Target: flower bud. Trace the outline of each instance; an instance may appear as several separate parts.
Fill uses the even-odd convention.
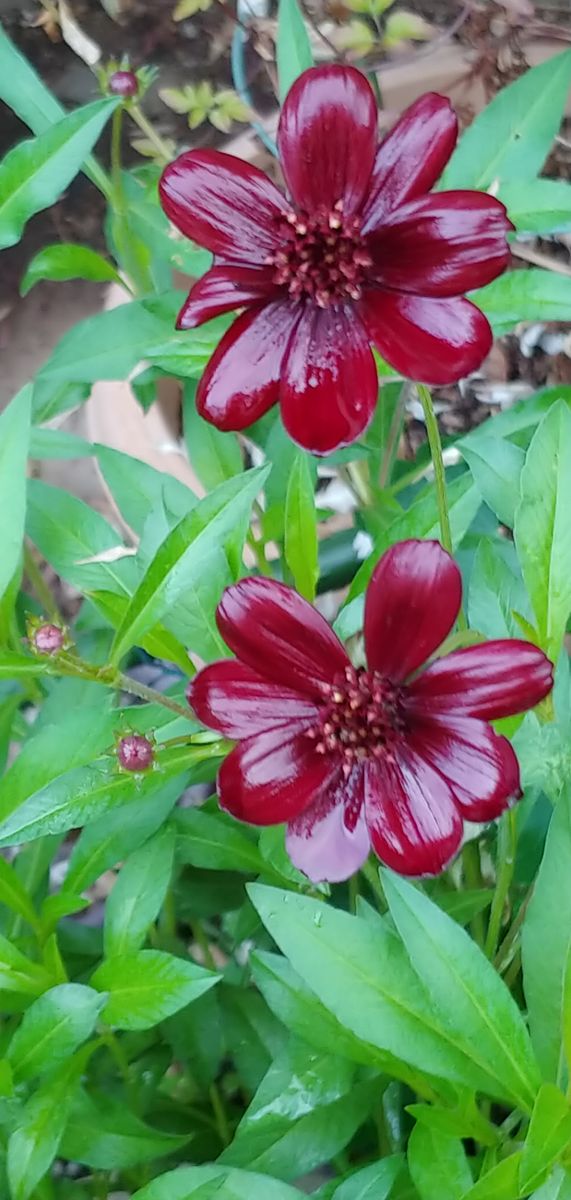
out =
[[[129,70],[120,70],[115,72],[110,76],[107,86],[110,93],[117,96],[126,97],[131,97],[136,95],[139,90],[139,82],[134,72]]]
[[[117,756],[119,764],[123,770],[134,772],[146,771],[151,767],[154,761],[154,749],[152,744],[145,736],[138,734],[131,734],[120,739],[117,746]]]
[[[41,654],[53,655],[61,650],[65,642],[65,631],[60,627],[51,623],[46,623],[38,626],[33,632],[31,636],[31,641],[34,649]]]

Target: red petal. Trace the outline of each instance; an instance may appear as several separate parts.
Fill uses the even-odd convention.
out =
[[[286,847],[293,864],[307,875],[312,882],[339,882],[347,879],[359,869],[367,857],[370,849],[370,840],[365,820],[363,801],[364,797],[363,771],[359,769],[353,772],[347,781],[342,778],[328,789],[298,817],[288,824],[286,839]],[[357,810],[355,819],[348,824],[346,818],[346,806]]]
[[[373,416],[378,394],[377,371],[364,328],[352,305],[337,305],[324,309],[308,304],[288,347],[280,393],[283,424],[293,440],[314,454],[327,454],[356,440],[365,430]]]
[[[393,545],[381,558],[374,571],[366,593],[364,627],[368,667],[399,683],[420,667],[441,644],[452,629],[460,608],[462,592],[461,573],[451,557],[437,541],[410,540]]]
[[[221,806],[237,818],[258,825],[271,825],[289,821],[303,811],[338,772],[338,764],[315,752],[315,744],[307,737],[296,732],[285,733],[283,729],[275,729],[246,739],[239,743],[223,763],[218,776],[218,793]]]
[[[506,268],[511,257],[505,236],[513,227],[502,204],[492,196],[474,191],[453,191],[422,197],[393,212],[377,231],[368,238],[367,247],[373,258],[375,276],[381,285],[403,291],[438,297],[456,296],[489,283]]]
[[[183,330],[196,327],[218,315],[271,296],[277,289],[273,283],[273,272],[271,267],[254,267],[219,265],[212,268],[194,284],[177,318],[177,329]]]
[[[167,216],[184,235],[223,258],[263,264],[279,244],[278,221],[280,214],[287,210],[287,204],[282,194],[262,171],[234,156],[211,149],[187,151],[164,169],[159,185],[160,201]]]
[[[224,640],[237,657],[264,677],[318,700],[323,699],[323,684],[330,684],[337,672],[343,672],[349,663],[345,649],[328,624],[315,608],[292,589],[272,579],[249,577],[226,589],[217,610],[217,623]]]
[[[322,204],[329,208],[342,199],[345,213],[355,212],[363,200],[373,165],[377,134],[377,109],[372,89],[363,75],[352,66],[328,65],[307,70],[295,81],[286,98],[281,113],[278,131],[278,149],[287,186],[294,202],[310,213]]]
[[[208,364],[197,389],[196,404],[200,414],[220,429],[228,431],[244,429],[258,419],[278,400],[281,369],[289,338],[302,311],[287,300],[255,305],[237,318],[221,340]]]
[[[538,704],[551,690],[553,683],[553,667],[541,650],[532,644],[521,640],[496,640],[457,650],[430,665],[420,676],[409,685],[409,700],[411,712],[423,715],[448,712],[490,720],[520,713]]]
[[[428,719],[412,728],[408,736],[416,752],[430,763],[450,784],[457,802],[465,819],[484,822],[497,818],[509,805],[521,795],[519,767],[515,753],[507,738],[497,735],[486,722],[468,717],[451,717],[447,716],[439,721]]]
[[[382,356],[401,374],[415,380],[437,385],[455,382],[464,377],[479,366],[489,351],[492,343],[492,333],[487,319],[477,307],[464,298],[437,299],[375,289],[365,293],[358,305],[370,338],[375,344]]]
[[[400,874],[410,876],[436,875],[449,863],[459,847],[463,832],[463,823],[448,783],[408,746],[404,755],[393,762],[367,763],[365,778],[366,819],[373,847],[380,860]]]
[[[403,114],[378,148],[367,199],[363,212],[364,232],[371,232],[383,221],[387,213],[430,190],[439,177],[451,154],[457,139],[457,119],[448,99],[435,93],[426,93],[413,103]]]
[[[208,666],[198,673],[190,683],[187,694],[189,702],[199,720],[229,738],[236,739],[245,738],[281,726],[304,728],[320,721],[320,708],[307,697],[291,689],[271,683],[249,668],[234,660],[224,660]]]

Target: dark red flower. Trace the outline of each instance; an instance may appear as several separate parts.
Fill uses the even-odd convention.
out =
[[[228,154],[205,148],[184,153],[163,171],[159,192],[165,213],[182,233],[213,252],[216,264],[195,284],[178,317],[178,329],[189,329],[238,306],[245,309],[221,340],[198,387],[198,411],[221,430],[244,429],[279,400],[285,427],[295,441],[317,454],[327,453],[360,437],[372,417],[379,387],[370,342],[400,374],[432,384],[452,383],[479,366],[493,340],[488,321],[463,293],[491,281],[504,270],[510,257],[505,235],[512,227],[501,202],[477,191],[430,192],[457,142],[457,120],[447,99],[431,92],[417,100],[378,147],[376,103],[367,79],[352,67],[333,65],[309,69],[294,84],[285,101],[279,122],[278,147],[288,198],[260,170]]]
[[[117,756],[119,764],[124,771],[139,772],[148,770],[154,763],[154,746],[144,735],[136,734],[131,734],[120,739],[117,746]]]
[[[462,840],[464,820],[483,822],[497,817],[520,796],[519,767],[509,740],[496,734],[488,722],[535,706],[552,688],[552,665],[539,648],[522,640],[498,640],[457,650],[424,666],[452,630],[462,601],[460,569],[437,542],[412,540],[393,545],[377,564],[366,595],[364,633],[368,667],[353,667],[343,646],[322,616],[290,588],[267,578],[247,578],[227,589],[217,610],[218,629],[237,658],[205,667],[189,686],[189,702],[203,723],[238,742],[220,769],[218,787],[221,806],[238,818],[259,826],[287,822],[287,845],[291,860],[313,880],[344,880],[359,867],[372,847],[383,862],[404,875],[435,875],[451,860]]]

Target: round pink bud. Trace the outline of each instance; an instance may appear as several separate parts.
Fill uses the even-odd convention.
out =
[[[127,771],[136,772],[148,770],[152,766],[154,759],[154,749],[152,744],[144,735],[133,734],[123,737],[119,742],[117,748],[117,755],[120,766]]]
[[[114,95],[128,97],[136,95],[139,90],[139,83],[136,74],[129,70],[121,70],[113,73],[108,80],[108,90]]]
[[[65,632],[55,624],[47,623],[38,627],[34,632],[32,636],[32,641],[35,648],[39,653],[52,655],[56,653],[63,647],[65,639]]]

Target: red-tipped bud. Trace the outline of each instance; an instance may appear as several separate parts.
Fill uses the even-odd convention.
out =
[[[107,86],[110,93],[117,96],[128,97],[136,95],[139,90],[139,82],[134,72],[129,70],[120,70],[115,72],[110,76]]]
[[[131,772],[139,772],[148,770],[154,763],[154,749],[152,744],[145,736],[138,734],[132,734],[121,738],[117,746],[117,758],[122,769]]]
[[[33,632],[31,636],[32,645],[38,653],[50,655],[57,653],[64,646],[65,640],[65,631],[60,627],[51,623],[45,623],[37,627]]]

